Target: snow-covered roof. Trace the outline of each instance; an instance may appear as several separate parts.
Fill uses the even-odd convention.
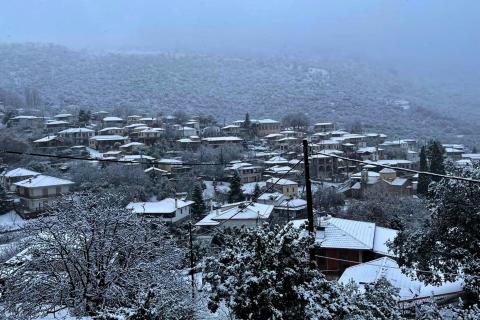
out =
[[[334,124],[331,122],[325,122],[321,123],[321,122],[319,123],[315,123],[314,126],[329,126]]]
[[[128,148],[134,146],[143,146],[144,144],[145,143],[137,142],[131,142],[120,146],[119,148]]]
[[[166,175],[171,173],[166,170],[164,170],[159,168],[153,167],[151,167],[144,170],[145,173],[157,172]]]
[[[228,125],[223,127],[220,129],[225,129],[236,128],[240,128],[240,126],[236,125]]]
[[[243,141],[243,139],[238,137],[232,136],[226,136],[222,137],[207,137],[202,139],[203,141],[212,142],[232,141]]]
[[[57,139],[57,136],[53,135],[49,136],[47,136],[36,140],[32,142],[37,143],[47,142]]]
[[[89,132],[93,132],[95,131],[87,128],[70,128],[63,130],[58,133],[64,134],[62,133],[74,133]]]
[[[147,155],[125,155],[119,160],[122,161],[135,161],[150,160],[155,160],[155,158]]]
[[[60,118],[73,117],[73,115],[68,113],[66,114],[58,114],[53,117],[55,118]]]
[[[167,198],[160,201],[150,202],[132,202],[127,205],[126,209],[132,209],[134,213],[139,214],[159,214],[170,213],[175,212],[178,208],[182,208],[190,205],[194,203],[193,201],[185,201],[171,198]]]
[[[198,226],[211,226],[217,225],[221,223],[226,220],[251,220],[268,219],[273,210],[273,205],[270,205],[258,203],[248,203],[247,207],[245,202],[238,203],[234,203],[225,205],[218,209],[211,212],[205,217],[195,224]]]
[[[45,175],[37,175],[37,176],[27,179],[23,180],[19,182],[15,183],[16,186],[28,188],[47,187],[52,186],[71,185],[75,183],[73,181],[67,180]]]
[[[16,116],[10,119],[41,119],[41,118],[36,116],[32,116],[20,115],[21,116]]]
[[[364,284],[376,283],[379,279],[384,278],[393,286],[399,289],[399,300],[402,301],[426,298],[449,294],[459,293],[463,291],[463,280],[459,280],[454,282],[445,282],[439,286],[431,285],[426,285],[420,281],[403,273],[396,261],[388,257],[384,257],[353,266],[347,268],[339,279],[340,283],[346,284],[351,281],[356,282],[362,290]]]
[[[144,133],[151,132],[162,132],[166,130],[162,128],[154,128],[146,127],[140,132],[146,132]],[[137,127],[137,129],[144,128],[142,127]]]
[[[316,243],[324,248],[338,248],[345,249],[368,250],[377,251],[378,253],[387,254],[389,253],[385,243],[388,241],[393,241],[397,233],[396,230],[384,228],[377,230],[375,223],[352,220],[330,217],[321,217],[319,224],[325,230],[316,230]],[[378,237],[376,241],[374,237]]]
[[[373,249],[374,252],[384,255],[389,256],[395,256],[391,249],[387,246],[387,242],[389,241],[393,241],[396,237],[398,233],[398,231],[397,230],[376,226],[375,229]]]
[[[393,169],[389,168],[384,168],[379,172],[382,173],[386,173],[384,174],[389,173],[395,173],[397,172]]]
[[[123,119],[119,117],[109,116],[111,117],[107,117],[103,118],[103,121],[106,122],[119,122],[123,121]]]
[[[271,133],[273,134],[269,134],[264,137],[264,138],[268,139],[273,138],[282,137],[285,135],[278,133]]]
[[[123,128],[117,127],[106,127],[108,128],[104,128],[100,130],[98,131],[100,132],[106,132],[112,130],[123,130]]]
[[[59,121],[51,120],[46,123],[47,126],[54,125],[66,125],[70,123],[65,121]]]
[[[94,136],[90,138],[90,140],[101,141],[123,141],[127,139],[128,137],[121,136],[117,135],[97,135],[99,136]]]
[[[128,125],[123,128],[130,128],[141,127],[145,127],[145,124],[143,123],[135,123]]]
[[[263,124],[275,124],[280,123],[279,121],[271,119],[262,119],[258,120],[258,123]]]
[[[5,173],[4,176],[10,178],[19,177],[23,177],[40,175],[40,173],[28,169],[22,168],[16,168]]]
[[[266,164],[287,164],[288,162],[288,160],[280,156],[275,156],[269,159],[264,162]]]
[[[268,183],[279,185],[298,185],[298,183],[294,181],[287,179],[275,178],[271,178],[266,181]]]
[[[299,171],[295,169],[293,169],[289,166],[280,166],[276,165],[267,169],[267,171],[276,174],[286,174],[287,172],[293,174],[298,173]]]
[[[164,164],[181,165],[184,163],[180,160],[174,159],[172,159],[163,158],[156,161],[159,163]]]
[[[302,208],[306,208],[307,204],[307,201],[303,199],[296,198],[294,199],[286,199],[281,202],[277,205],[275,207],[280,208],[288,210],[290,209],[293,210],[297,210]]]

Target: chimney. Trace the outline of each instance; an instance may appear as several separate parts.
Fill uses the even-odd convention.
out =
[[[366,169],[362,169],[361,174],[361,182],[366,184],[368,181],[368,170]]]
[[[176,197],[175,199],[175,209],[179,208],[178,207],[178,201]]]

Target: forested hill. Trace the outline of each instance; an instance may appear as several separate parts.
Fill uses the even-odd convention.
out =
[[[453,141],[457,135],[464,135],[463,142],[477,139],[474,126],[478,121],[480,113],[472,110],[478,110],[478,99],[458,92],[456,88],[443,91],[438,87],[414,84],[404,80],[396,71],[371,64],[342,60],[246,59],[172,54],[110,54],[98,55],[70,50],[60,46],[28,44],[0,44],[0,88],[14,91],[23,96],[26,87],[38,90],[43,101],[56,105],[76,104],[97,109],[113,109],[120,106],[152,114],[159,112],[169,113],[179,109],[196,114],[213,114],[220,121],[237,119],[249,112],[255,117],[266,117],[279,119],[286,113],[298,111],[308,114],[312,121],[331,120],[346,124],[358,119],[373,131],[380,131],[406,137],[424,137],[435,136]]]

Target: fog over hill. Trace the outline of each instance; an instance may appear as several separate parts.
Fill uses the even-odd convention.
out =
[[[405,76],[393,69],[363,61],[343,58],[339,59],[251,58],[205,55],[120,53],[98,54],[72,50],[60,46],[33,44],[1,44],[0,49],[0,88],[14,91],[20,95],[28,88],[37,89],[43,100],[50,108],[75,104],[95,109],[111,110],[122,107],[147,114],[166,113],[181,110],[194,114],[212,114],[221,122],[242,118],[247,111],[254,117],[265,117],[281,119],[284,114],[291,112],[305,112],[313,122],[331,120],[346,125],[356,120],[362,121],[369,131],[382,131],[398,137],[437,137],[454,142],[457,135],[463,135],[462,142],[478,142],[478,134],[475,130],[480,114],[480,100],[469,86],[445,82],[408,81]]]

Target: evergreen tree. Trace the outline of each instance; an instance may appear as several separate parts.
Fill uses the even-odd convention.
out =
[[[480,185],[467,182],[449,179],[444,179],[432,186],[429,192],[430,196],[428,200],[429,211],[429,218],[425,224],[415,230],[406,229],[399,233],[394,242],[394,249],[400,264],[405,267],[432,271],[432,273],[417,272],[418,278],[429,283],[437,283],[443,280],[452,281],[460,278],[465,281],[465,286],[478,300],[480,296],[480,257],[479,253],[480,243],[480,234],[478,230],[480,223]],[[480,179],[480,167],[469,167],[462,170],[456,169],[450,174],[475,179]]]
[[[249,113],[246,113],[245,118],[243,125],[244,128],[248,130],[249,128],[250,130],[251,124]]]
[[[477,152],[477,148],[475,145],[472,149],[472,153],[477,153],[478,151]]]
[[[83,109],[82,109],[79,111],[78,118],[79,123],[84,123],[84,124],[89,122],[91,117],[91,113],[90,111],[86,111]]]
[[[2,214],[6,212],[11,209],[10,202],[9,202],[7,194],[3,186],[0,183],[0,214]]]
[[[426,196],[428,192],[428,187],[430,183],[430,178],[428,175],[420,174],[419,175],[417,189],[417,194],[420,195]],[[427,154],[425,146],[422,146],[420,154],[420,171],[428,172]]]
[[[302,230],[294,228],[289,224],[285,227],[265,225],[261,227],[238,230],[231,235],[226,232],[222,232],[224,248],[217,257],[210,257],[205,260],[204,280],[211,285],[211,294],[209,298],[208,308],[215,312],[222,303],[230,309],[236,319],[298,319],[303,320],[326,319],[402,319],[398,305],[398,292],[387,281],[381,280],[374,284],[366,286],[364,295],[353,285],[342,286],[337,281],[328,281],[319,270],[309,267],[309,251],[315,240],[313,236],[301,236]]]
[[[192,201],[194,202],[192,206],[192,214],[195,219],[200,219],[205,212],[206,211],[206,207],[203,198],[203,192],[202,188],[200,184],[196,184],[193,190],[192,195]]]
[[[260,195],[261,194],[261,190],[259,184],[257,183],[256,182],[253,194],[253,199],[256,201]]]
[[[435,140],[430,142],[428,153],[429,153],[430,167],[430,172],[440,174],[445,174],[444,155],[444,151],[443,147],[439,141]],[[439,177],[432,177],[432,180],[436,181],[440,181],[442,179]]]
[[[238,172],[235,172],[231,180],[230,190],[228,200],[230,203],[244,201],[245,199],[241,186],[241,180],[237,173]]]

